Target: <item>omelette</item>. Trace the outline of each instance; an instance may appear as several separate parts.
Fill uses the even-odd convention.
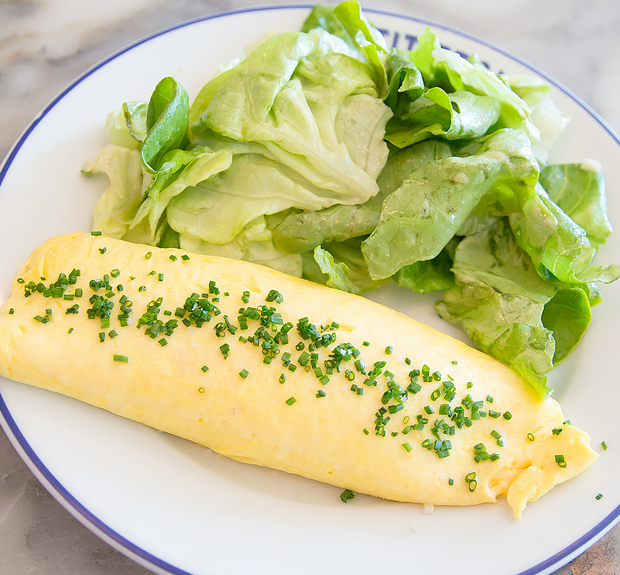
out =
[[[597,459],[586,434],[566,420],[558,403],[552,398],[541,400],[520,376],[496,360],[405,315],[361,297],[304,281],[252,263],[134,244],[92,233],[57,236],[35,250],[13,279],[11,295],[0,310],[0,376],[60,393],[197,443],[236,460],[282,470],[357,492],[396,501],[438,505],[473,505],[505,498],[519,519],[526,504],[583,471]]]

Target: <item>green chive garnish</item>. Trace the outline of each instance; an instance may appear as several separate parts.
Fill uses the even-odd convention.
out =
[[[340,499],[345,503],[355,498],[355,494],[350,490],[349,489],[345,489],[340,495]]]
[[[124,363],[128,363],[128,357],[124,355],[116,355],[116,353],[113,357],[113,360],[116,362]]]
[[[243,369],[239,374],[242,379],[246,379],[248,377],[249,373],[246,369]]]
[[[290,406],[292,405],[297,401],[295,397],[289,397],[291,398],[287,399],[285,403]]]

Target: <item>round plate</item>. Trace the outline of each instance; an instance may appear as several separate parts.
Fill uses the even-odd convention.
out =
[[[569,420],[591,433],[592,442],[602,458],[586,472],[529,505],[521,521],[514,520],[505,501],[468,508],[436,507],[431,515],[418,505],[393,503],[361,495],[344,506],[336,488],[280,472],[234,462],[205,449],[62,396],[7,380],[0,380],[0,409],[4,430],[35,475],[74,516],[116,548],[155,572],[204,574],[279,573],[372,573],[388,568],[395,571],[437,572],[438,560],[444,573],[506,575],[550,573],[574,557],[612,527],[620,515],[620,459],[612,455],[618,437],[616,408],[620,398],[614,354],[607,352],[620,320],[620,298],[616,286],[603,286],[604,304],[594,310],[593,324],[576,352],[549,378]],[[162,76],[175,76],[193,96],[240,49],[269,31],[298,30],[310,9],[306,6],[279,6],[220,14],[178,26],[146,39],[114,55],[76,80],[37,117],[13,148],[0,171],[0,245],[0,299],[6,299],[17,265],[51,235],[90,229],[92,209],[106,182],[87,179],[79,173],[84,160],[93,157],[105,142],[105,116],[124,101],[146,99]],[[620,189],[620,141],[606,124],[567,90],[526,63],[496,47],[458,31],[432,23],[445,47],[467,54],[475,52],[496,72],[540,75],[550,83],[556,104],[573,118],[550,158],[553,162],[597,159],[602,163],[609,189]],[[460,333],[437,318],[431,308],[435,296],[421,297],[392,285],[369,295],[462,339]],[[369,16],[393,46],[408,49],[429,22],[368,9]],[[619,237],[614,235],[598,256],[601,263],[620,262]],[[620,218],[620,196],[608,198],[612,223]],[[600,444],[605,439],[611,450],[603,454]]]

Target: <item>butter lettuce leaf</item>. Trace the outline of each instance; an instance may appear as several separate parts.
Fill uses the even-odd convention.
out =
[[[401,115],[394,117],[388,124],[386,131],[386,140],[392,144],[402,148],[431,137],[440,137],[450,140],[462,140],[483,137],[497,122],[501,107],[499,100],[486,96],[480,96],[467,91],[456,91],[449,94],[439,87],[428,88],[425,94],[411,103],[406,110],[401,110]]]
[[[106,236],[116,238],[123,238],[128,230],[142,201],[143,196],[142,191],[143,180],[141,159],[139,150],[113,144],[107,144],[96,157],[84,163],[82,171],[85,175],[105,174],[109,181],[109,185],[99,198],[94,208],[92,229],[100,231]]]
[[[488,195],[492,198],[499,197],[501,203],[504,197],[528,197],[537,180],[539,171],[537,161],[532,157],[528,138],[520,130],[500,130],[489,137],[479,149],[478,153],[467,157],[452,157],[427,163],[410,175],[399,188],[386,198],[383,204],[380,223],[363,244],[362,250],[368,262],[371,277],[378,279],[392,276],[403,266],[435,258],[448,243],[484,197]]]
[[[321,54],[311,36],[301,33],[282,33],[269,39],[236,66],[213,80],[214,89],[208,85],[202,90],[210,95],[210,101],[199,97],[192,106],[190,117],[197,118],[191,125],[192,142],[196,143],[205,135],[215,134],[219,139],[252,144],[266,156],[295,171],[317,188],[334,203],[350,204],[361,203],[377,193],[376,177],[387,159],[388,149],[382,137],[385,125],[392,113],[378,97],[377,87],[366,64],[340,53]]]
[[[294,253],[302,253],[314,250],[316,246],[333,242],[343,242],[350,238],[366,236],[372,232],[379,223],[382,205],[385,198],[397,189],[408,176],[417,169],[428,162],[452,156],[448,144],[435,141],[426,141],[415,146],[411,146],[390,156],[377,180],[380,192],[362,204],[350,206],[338,204],[321,210],[289,213],[273,230],[274,243],[285,250]]]
[[[544,167],[541,172],[540,179],[541,184],[551,199],[577,224],[584,229],[592,244],[598,246],[604,244],[613,231],[608,216],[605,188],[605,180],[602,172],[598,169],[584,168],[582,164],[558,164]]]
[[[543,325],[542,316],[545,306],[556,295],[556,288],[538,275],[536,268],[528,256],[517,244],[506,219],[501,219],[498,223],[481,232],[464,238],[456,249],[452,270],[455,276],[455,287],[446,292],[435,307],[439,315],[464,330],[478,347],[519,372],[536,390],[543,398],[548,394],[545,373],[552,369],[555,350],[555,343],[552,330]]]

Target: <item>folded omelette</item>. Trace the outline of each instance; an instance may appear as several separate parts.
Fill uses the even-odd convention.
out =
[[[69,396],[158,429],[196,442],[233,459],[286,471],[358,492],[397,501],[441,505],[468,505],[491,502],[504,495],[518,518],[528,502],[583,471],[597,458],[585,433],[567,422],[556,400],[541,400],[515,372],[483,353],[391,309],[363,298],[303,281],[251,263],[129,243],[92,234],[75,233],[50,239],[30,256],[13,281],[11,295],[0,311],[0,375]]]

